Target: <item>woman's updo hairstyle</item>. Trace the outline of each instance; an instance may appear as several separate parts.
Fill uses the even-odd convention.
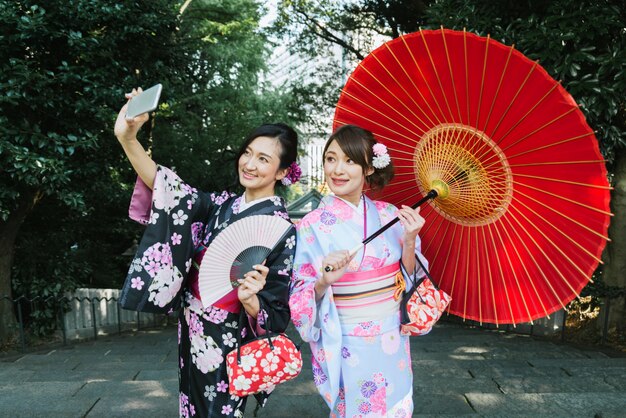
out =
[[[280,162],[279,169],[289,168],[292,163],[296,161],[298,145],[298,136],[294,129],[283,123],[274,123],[272,124],[264,124],[256,128],[248,135],[240,148],[235,160],[235,165],[236,173],[238,170],[238,161],[250,144],[255,139],[259,137],[267,137],[276,139],[280,144],[281,149],[280,158]],[[276,185],[282,185],[279,181]]]
[[[355,125],[343,125],[334,131],[326,143],[322,155],[325,155],[330,144],[335,140],[341,149],[349,158],[362,167],[364,175],[369,167],[375,170],[373,173],[366,177],[366,181],[370,188],[375,191],[379,191],[393,179],[394,175],[394,170],[392,162],[382,169],[375,168],[372,164],[374,156],[373,147],[377,142],[371,132]]]

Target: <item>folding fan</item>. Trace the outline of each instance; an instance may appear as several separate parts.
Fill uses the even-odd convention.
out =
[[[242,278],[245,273],[253,270],[252,265],[261,264],[272,251],[285,237],[291,229],[292,223],[278,216],[260,215],[254,215],[239,220],[226,227],[212,242],[207,249],[199,270],[198,281],[199,292],[204,306],[210,306],[240,285],[237,280]]]

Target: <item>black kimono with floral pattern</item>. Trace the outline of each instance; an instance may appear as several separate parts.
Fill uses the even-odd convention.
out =
[[[189,287],[187,279],[197,273],[195,264],[211,261],[202,259],[203,250],[229,224],[249,215],[278,216],[289,219],[282,198],[273,197],[239,211],[239,204],[242,198],[224,192],[220,194],[200,192],[184,183],[174,172],[159,165],[152,192],[139,179],[131,205],[131,218],[147,225],[123,288],[120,303],[124,308],[150,312],[170,312],[181,307],[178,328],[179,354],[179,387],[180,417],[242,416],[247,399],[229,395],[225,357],[235,346],[240,314],[213,306],[205,307]],[[269,255],[266,262],[269,272],[264,289],[258,293],[262,308],[257,318],[250,318],[242,327],[243,341],[250,339],[255,331],[265,329],[265,319],[268,314],[274,332],[283,332],[287,327],[290,315],[288,306],[289,284],[295,249],[295,227]],[[261,393],[254,396],[262,406],[270,393]]]

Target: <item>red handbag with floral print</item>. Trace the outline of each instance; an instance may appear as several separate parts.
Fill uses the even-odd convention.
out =
[[[405,293],[401,302],[401,335],[416,336],[425,335],[431,331],[434,325],[439,319],[451,301],[451,296],[442,290],[435,286],[428,271],[417,255],[416,260],[422,268],[426,275],[418,280],[416,276],[416,268],[413,275],[413,285],[409,291]]]
[[[229,394],[242,397],[263,391],[267,393],[271,393],[278,384],[295,378],[300,372],[302,367],[302,357],[299,349],[287,335],[282,333],[277,334],[270,331],[270,326],[268,321],[266,334],[241,345],[241,332],[238,333],[237,348],[226,355],[226,359],[229,384]]]

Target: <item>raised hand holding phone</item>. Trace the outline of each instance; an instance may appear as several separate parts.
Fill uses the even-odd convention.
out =
[[[133,96],[129,102],[126,112],[126,118],[131,119],[142,114],[152,112],[157,108],[162,90],[162,84],[157,84],[153,86],[137,95]]]

